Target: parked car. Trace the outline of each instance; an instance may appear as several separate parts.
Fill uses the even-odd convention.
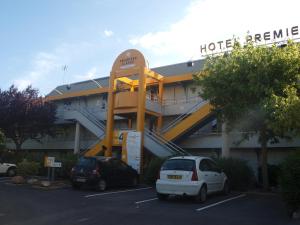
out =
[[[118,159],[107,157],[95,156],[97,157],[81,157],[76,165],[72,168],[71,175],[71,181],[73,188],[79,188],[84,185],[95,186],[99,191],[103,191],[107,189],[107,187],[120,186],[137,186],[139,178],[137,171],[122,161]]]
[[[212,159],[207,157],[189,156],[183,156],[181,157],[174,157],[169,159],[164,162],[159,173],[159,176],[156,182],[156,189],[157,195],[160,200],[164,200],[170,195],[194,196],[195,200],[198,202],[204,202],[209,194],[223,191],[226,195],[229,191],[229,186],[228,182],[227,177],[223,171],[217,167],[216,163]]]
[[[16,170],[17,166],[14,164],[4,162],[1,158],[0,160],[0,174],[4,174],[11,177],[16,175]]]

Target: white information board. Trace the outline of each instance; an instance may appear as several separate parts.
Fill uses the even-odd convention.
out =
[[[46,157],[45,160],[45,167],[52,167],[52,166],[55,162],[55,157]]]
[[[45,159],[44,166],[47,167],[54,167],[58,168],[62,167],[62,163],[60,162],[55,162],[55,157],[45,157]]]
[[[133,132],[128,132],[127,137],[126,143],[127,155],[127,162],[132,168],[136,169],[139,174],[140,172],[141,154],[141,132],[135,132],[131,131]]]

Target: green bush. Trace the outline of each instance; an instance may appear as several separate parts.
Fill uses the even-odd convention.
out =
[[[268,175],[269,185],[272,187],[276,187],[278,186],[278,182],[280,171],[280,166],[276,165],[267,165],[268,171]],[[262,184],[262,178],[261,167],[259,167],[258,170],[258,183],[260,187]]]
[[[220,158],[215,160],[219,168],[221,168],[227,176],[229,181],[230,187],[233,190],[244,191],[248,189],[253,185],[254,181],[254,175],[252,169],[248,166],[247,161],[239,159],[233,158]]]
[[[26,177],[29,176],[33,176],[38,175],[39,170],[41,166],[40,167],[40,163],[31,161],[27,161],[25,158],[22,162],[18,163],[17,167],[18,173],[18,174]]]
[[[150,161],[150,162],[148,166],[145,171],[144,178],[146,184],[150,185],[154,185],[156,181],[162,164],[165,160],[166,159],[154,158]]]
[[[287,205],[288,209],[292,211],[292,212],[297,210],[300,209],[300,154],[298,151],[298,153],[291,155],[285,159],[283,163],[282,163],[279,181],[283,198]]]
[[[73,167],[74,167],[77,162],[78,158],[78,156],[72,153],[70,154],[66,154],[57,158],[56,161],[62,163],[62,167],[58,169],[57,170],[57,176],[61,178],[69,178],[70,176],[70,172],[72,168]]]

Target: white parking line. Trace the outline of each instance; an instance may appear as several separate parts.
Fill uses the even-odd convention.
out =
[[[138,204],[152,201],[158,200],[158,198],[151,198],[153,199],[149,199],[135,202],[135,204]]]
[[[93,197],[97,196],[100,196],[114,194],[123,193],[137,191],[143,190],[152,189],[152,187],[145,187],[147,188],[132,189],[124,190],[122,191],[110,192],[95,194],[87,195],[83,197],[87,198]]]
[[[196,211],[200,211],[216,206],[226,202],[231,201],[236,199],[241,198],[246,196],[246,194],[241,194],[241,195],[230,198],[216,203],[200,208],[196,209]]]
[[[89,218],[81,218],[83,219],[79,219],[78,222],[83,223],[81,222],[85,222],[89,220]]]

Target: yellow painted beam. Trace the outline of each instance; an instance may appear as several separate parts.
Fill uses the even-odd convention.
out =
[[[49,96],[45,98],[45,101],[53,101],[71,98],[84,96],[95,95],[103,93],[107,93],[109,89],[109,87],[101,87],[103,88],[98,88],[80,91],[67,93],[63,93],[62,95]],[[164,77],[163,80],[163,84],[176,83],[176,82],[192,80],[193,78],[193,74],[191,73],[186,73],[188,74],[184,74],[168,77]],[[147,79],[147,85],[157,84],[159,82],[153,82],[155,81],[151,79]],[[133,84],[134,86],[138,86],[139,83],[138,80],[133,80]]]
[[[104,139],[100,141],[89,150],[83,155],[86,156],[95,156],[101,152],[102,150],[103,152],[103,146],[105,146],[105,139]]]
[[[137,112],[137,107],[133,107],[135,108],[128,108],[120,109],[116,109],[114,110],[114,114],[125,114]]]
[[[108,91],[108,87],[104,87],[102,88],[98,88],[86,90],[74,92],[65,93],[61,95],[49,96],[48,96],[44,99],[47,101],[52,101],[64,99],[69,98],[79,97],[84,96],[94,95],[103,93],[107,93]]]
[[[156,85],[160,82],[159,81],[153,78],[146,78],[146,84],[149,85]]]
[[[212,107],[209,103],[207,103],[191,114],[186,118],[184,119],[174,127],[169,130],[163,134],[164,138],[168,140],[169,141],[171,141],[175,139],[186,131],[194,125],[194,124],[199,122],[204,119],[211,113]]]
[[[170,83],[185,81],[193,80],[193,73],[185,73],[187,74],[182,74],[174,76],[172,76],[164,77],[163,83],[165,84]]]
[[[145,110],[145,113],[151,115],[158,117],[162,115],[160,114],[159,113],[148,110]]]
[[[132,84],[133,86],[133,80],[126,77],[121,77],[116,79],[131,86]]]
[[[147,68],[146,67],[144,73],[148,76],[152,77],[154,79],[159,81],[160,80],[164,78],[163,76]]]

